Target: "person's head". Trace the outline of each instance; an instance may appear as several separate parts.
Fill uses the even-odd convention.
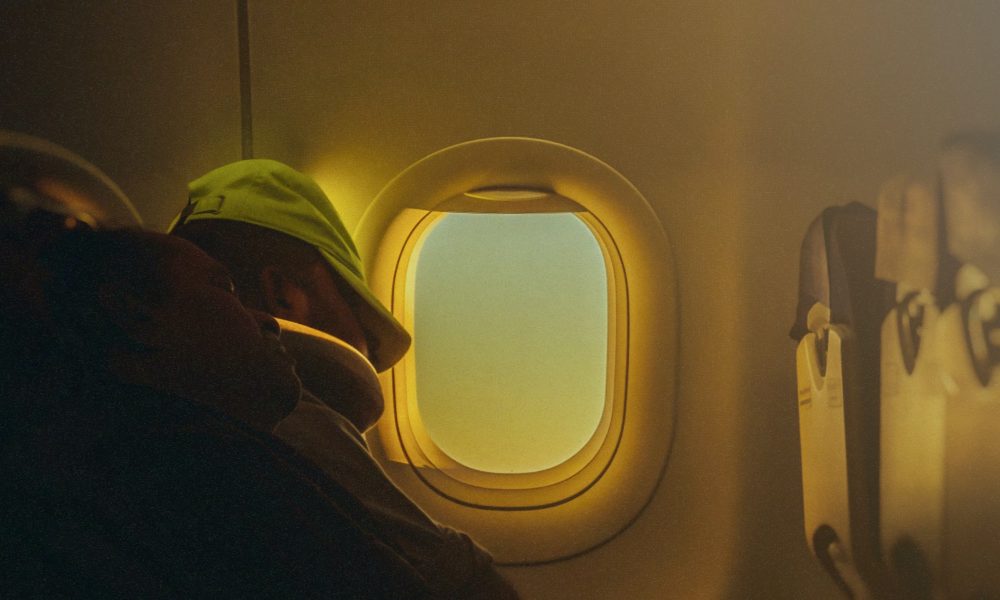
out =
[[[57,375],[73,376],[57,365],[50,368],[52,343],[58,336],[47,320],[42,288],[46,273],[38,258],[39,253],[53,240],[73,229],[138,225],[140,218],[120,189],[96,167],[63,147],[32,136],[0,130],[0,340],[0,385],[5,391],[1,429],[20,421],[47,401],[55,401],[61,387]]]
[[[301,393],[293,362],[278,341],[278,327],[272,316],[244,307],[237,297],[227,270],[190,243],[174,237],[135,230],[90,231],[82,230],[67,233],[48,246],[41,258],[50,275],[45,288],[51,314],[67,344],[63,351],[76,354],[92,368],[123,382],[143,386],[215,407],[257,428],[268,430],[291,411]]]
[[[314,327],[345,340],[367,356],[379,372],[388,368],[403,356],[410,344],[410,336],[368,288],[357,249],[332,204],[312,179],[280,162],[258,159],[241,161],[217,169],[189,184],[189,202],[171,227],[172,233],[193,241],[229,267],[245,289],[245,302],[274,315]]]
[[[243,303],[279,318],[307,325],[343,340],[371,360],[368,337],[357,316],[363,309],[364,300],[333,270],[316,249],[297,239],[277,231],[237,221],[203,220],[189,223],[175,229],[174,234],[193,243],[228,268],[233,277]]]

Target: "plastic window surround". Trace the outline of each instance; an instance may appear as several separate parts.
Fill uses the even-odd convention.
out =
[[[533,564],[566,558],[603,544],[625,529],[649,502],[663,474],[672,438],[677,338],[676,286],[668,240],[647,202],[621,175],[595,158],[557,143],[525,138],[494,138],[464,143],[430,155],[404,171],[381,192],[362,219],[356,235],[363,256],[369,257],[368,276],[373,290],[405,324],[412,316],[412,269],[408,268],[426,228],[446,212],[501,212],[506,213],[575,212],[587,224],[603,249],[609,281],[609,313],[608,392],[601,424],[586,446],[564,463],[537,473],[504,474],[482,472],[460,465],[441,452],[420,427],[418,413],[408,393],[415,384],[412,355],[381,377],[386,398],[386,412],[370,441],[373,451],[395,482],[433,516],[470,532],[504,564]]]
[[[587,443],[569,459],[551,468],[536,472],[508,474],[480,471],[458,463],[438,447],[422,425],[416,403],[415,365],[411,351],[393,371],[386,413],[378,428],[379,440],[389,459],[410,464],[419,478],[438,493],[455,502],[481,508],[516,510],[536,509],[566,501],[583,492],[599,478],[613,458],[623,429],[627,382],[624,353],[628,338],[627,288],[621,263],[609,234],[597,220],[571,200],[540,191],[536,199],[495,201],[481,199],[473,205],[467,202],[474,197],[469,193],[447,201],[435,211],[407,210],[394,224],[399,227],[397,239],[404,239],[395,271],[392,298],[392,309],[407,327],[412,327],[414,275],[412,258],[418,255],[423,235],[436,220],[449,213],[456,201],[461,203],[462,212],[516,213],[543,212],[575,212],[591,229],[604,253],[610,291],[608,369],[605,406],[600,423]]]

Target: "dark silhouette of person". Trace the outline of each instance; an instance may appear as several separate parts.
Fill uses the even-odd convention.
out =
[[[518,596],[493,565],[492,557],[467,535],[432,520],[392,483],[371,455],[362,433],[373,425],[384,411],[381,390],[375,373],[390,368],[410,347],[410,335],[368,288],[358,250],[329,199],[311,178],[275,160],[243,160],[216,169],[189,184],[189,202],[172,224],[172,233],[192,241],[231,270],[244,303],[287,321],[283,340],[296,359],[304,390],[301,403],[274,429],[274,434],[314,462],[370,510],[437,595],[444,597],[504,599]]]
[[[348,492],[267,432],[296,405],[301,388],[290,358],[277,341],[278,328],[271,316],[242,307],[224,268],[183,239],[134,230],[93,230],[102,220],[94,214],[51,195],[23,170],[0,170],[0,251],[0,304],[4,351],[2,365],[4,425],[0,442],[0,592],[3,597],[184,597],[404,598],[429,596],[425,584],[371,513]]]

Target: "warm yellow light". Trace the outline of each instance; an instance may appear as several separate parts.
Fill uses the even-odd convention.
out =
[[[471,468],[496,473],[528,473],[558,465],[578,452],[596,431],[605,409],[608,335],[608,289],[606,268],[601,248],[588,227],[573,214],[450,214],[439,220],[425,238],[416,261],[414,323],[417,404],[422,423],[431,439],[451,458]]]
[[[551,193],[546,191],[517,188],[508,189],[504,188],[484,188],[464,193],[468,197],[482,200],[507,202],[512,201],[521,201],[540,200],[548,197]]]

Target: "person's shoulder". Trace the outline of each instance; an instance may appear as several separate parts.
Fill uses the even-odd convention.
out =
[[[297,447],[296,440],[312,440],[335,444],[348,443],[368,453],[367,443],[359,430],[343,415],[321,401],[304,389],[300,401],[289,415],[278,424],[273,433],[277,437],[288,441]]]

